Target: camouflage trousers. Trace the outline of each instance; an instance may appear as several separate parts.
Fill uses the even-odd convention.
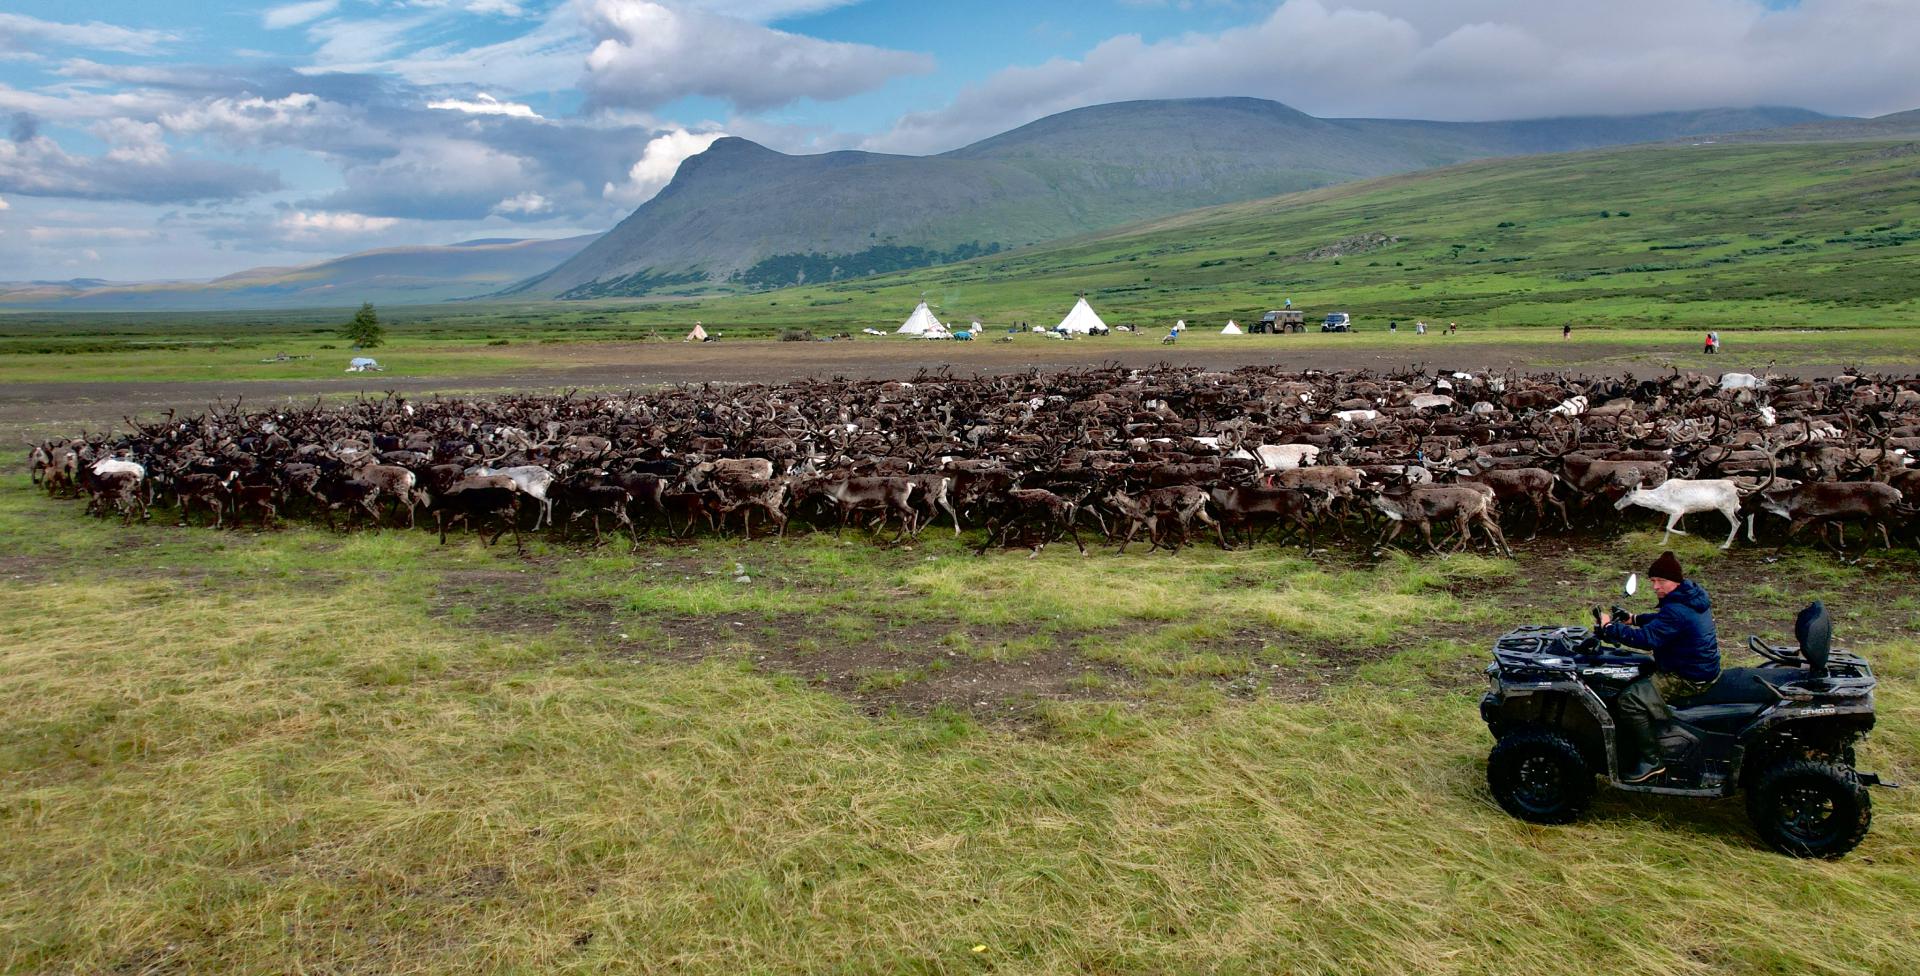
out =
[[[1707,692],[1718,681],[1718,675],[1708,681],[1693,681],[1671,673],[1657,671],[1650,676],[1634,681],[1623,690],[1618,700],[1618,708],[1624,721],[1636,715],[1653,722],[1664,722],[1671,719],[1672,713],[1668,702],[1693,697]]]

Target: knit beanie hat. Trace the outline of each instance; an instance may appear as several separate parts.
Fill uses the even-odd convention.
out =
[[[1649,578],[1665,579],[1676,583],[1684,581],[1684,573],[1680,562],[1672,551],[1664,551],[1646,572]]]

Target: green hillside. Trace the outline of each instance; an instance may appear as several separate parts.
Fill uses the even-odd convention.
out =
[[[578,256],[506,294],[574,299],[766,289],[943,263],[1202,207],[1483,158],[1662,140],[1677,136],[1805,123],[1821,117],[1798,109],[1723,110],[1608,118],[1476,123],[1319,119],[1270,101],[1242,97],[1117,103],[1061,113],[940,156],[918,157],[849,152],[791,156],[733,137],[686,161],[670,185]]]
[[[1110,322],[1242,321],[1289,298],[1311,311],[1352,311],[1363,328],[1383,328],[1389,318],[1518,325],[1607,324],[1872,326],[1920,323],[1920,142],[1842,144],[1660,146],[1498,160],[1212,208],[1089,237],[913,272],[649,310],[641,318],[856,328],[901,319],[923,293],[951,320],[1056,322],[1083,291]]]

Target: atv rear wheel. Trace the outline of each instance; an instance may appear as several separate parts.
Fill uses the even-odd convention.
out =
[[[1782,762],[1763,772],[1746,797],[1749,817],[1762,838],[1781,853],[1799,857],[1837,859],[1855,848],[1867,835],[1871,822],[1871,798],[1850,767],[1804,760]]]
[[[1489,788],[1502,808],[1519,819],[1541,824],[1564,824],[1573,822],[1583,813],[1594,795],[1594,774],[1575,745],[1561,734],[1537,727],[1517,730],[1501,738],[1490,753],[1487,776]]]

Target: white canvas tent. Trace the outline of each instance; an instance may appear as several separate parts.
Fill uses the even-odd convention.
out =
[[[1059,331],[1084,334],[1109,331],[1106,325],[1083,297],[1079,299],[1068,314],[1055,329]]]
[[[1243,330],[1232,320],[1230,320],[1221,331],[1221,334],[1232,335],[1243,334]]]
[[[896,330],[896,334],[921,335],[931,332],[945,333],[945,329],[931,313],[927,304],[923,301],[917,305],[910,317]]]
[[[1183,319],[1181,320],[1177,320],[1175,325],[1172,331],[1176,332],[1185,331],[1187,327],[1187,325]]]
[[[696,322],[696,324],[683,341],[691,342],[696,341],[704,341],[708,338],[708,334],[700,323]]]

